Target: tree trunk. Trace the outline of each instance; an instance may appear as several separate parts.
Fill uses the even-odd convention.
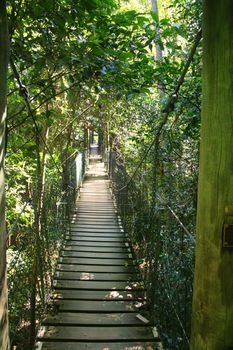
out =
[[[157,41],[161,39],[160,33],[159,22],[159,11],[158,0],[151,0],[151,6],[152,12],[156,14],[158,20],[155,24],[154,29],[156,32],[156,39],[154,44],[155,46],[155,60],[156,58],[158,64],[160,65],[162,63],[163,59],[163,55],[162,50],[160,46]],[[156,143],[154,147],[153,158],[153,190],[152,188],[153,194],[152,193],[153,199],[153,203],[156,203],[156,197],[158,189],[158,181],[159,183],[161,177],[158,171],[160,167],[159,154],[159,143]],[[160,101],[164,95],[165,89],[164,80],[163,82],[163,77],[160,77],[157,84],[158,90],[158,97]],[[157,132],[156,130],[155,135]]]
[[[51,258],[50,255],[49,242],[47,225],[46,200],[46,175],[47,167],[48,153],[44,144],[43,146],[42,154],[41,169],[41,190],[39,202],[40,210],[39,225],[40,239],[42,243],[43,247],[43,264],[46,265],[44,269],[45,271],[49,270],[50,274],[52,274]],[[46,271],[44,278],[46,285],[47,290],[51,284],[51,280],[52,276],[50,276]],[[49,136],[50,128],[46,126],[44,139],[47,145],[47,143]]]
[[[35,341],[36,333],[36,305],[37,287],[36,289],[37,283],[37,277],[38,273],[37,268],[37,259],[38,261],[36,254],[35,254],[33,262],[31,280],[31,285],[30,304],[30,327],[29,332],[30,330],[29,337],[29,349],[32,350],[33,350]]]
[[[159,44],[155,43],[156,49],[156,58],[159,63],[161,63],[163,58],[162,50]],[[158,0],[151,0],[152,12],[154,12],[157,16],[159,20]],[[157,23],[155,23],[155,29],[157,32],[157,36],[160,40],[159,24]]]
[[[197,232],[196,259],[193,304],[191,349],[199,350],[206,349],[217,350],[233,348],[233,241],[233,87],[232,83],[233,61],[233,0],[204,0],[203,5],[204,14],[203,33],[203,94],[200,165],[198,196]],[[228,224],[227,229],[229,236],[227,240],[228,246],[224,247],[223,240],[223,231],[224,223]]]
[[[6,99],[7,85],[6,81],[7,77],[8,55],[8,31],[7,26],[6,3],[4,0],[0,1],[0,138],[1,142],[0,163],[0,350],[7,350],[9,345],[8,333],[7,298],[6,269],[6,238],[5,215],[5,211],[4,174],[5,141],[5,129],[6,107]]]
[[[163,53],[161,47],[158,42],[159,41],[161,41],[160,29],[159,24],[159,13],[158,0],[151,0],[151,6],[152,12],[156,14],[158,19],[158,22],[155,22],[155,26],[154,28],[156,32],[155,49],[155,59],[157,60],[158,64],[162,64],[163,58]],[[161,77],[158,82],[159,98],[163,97],[165,91],[165,87],[163,79],[163,77]]]

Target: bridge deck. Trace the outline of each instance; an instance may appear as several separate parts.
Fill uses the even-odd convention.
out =
[[[141,317],[140,307],[144,302],[144,290],[134,261],[132,257],[127,238],[122,229],[109,189],[109,181],[103,165],[99,159],[95,162],[92,162],[84,182],[71,225],[71,232],[61,253],[54,278],[54,296],[58,312],[54,315],[49,315],[44,319],[42,327],[38,335],[37,349],[48,350],[149,350],[155,349],[158,339],[154,336],[152,328],[145,318]]]

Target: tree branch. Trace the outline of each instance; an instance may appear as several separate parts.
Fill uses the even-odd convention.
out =
[[[184,81],[184,79],[192,61],[198,46],[202,37],[202,31],[200,30],[197,34],[194,43],[184,67],[175,89],[168,99],[166,104],[162,111],[162,115],[163,117],[157,129],[155,136],[153,140],[147,149],[144,153],[135,170],[134,171],[127,184],[117,191],[119,192],[123,190],[129,186],[133,179],[144,162],[149,153],[153,147],[158,145],[161,133],[168,120],[169,114],[173,111],[178,98],[178,93]]]
[[[90,105],[74,118],[60,131],[56,134],[52,141],[52,143],[56,140],[58,136],[62,134],[62,132],[68,128],[69,126],[73,124],[75,120],[76,120],[80,117],[87,111],[92,107],[93,107],[96,102],[96,101],[94,102]]]

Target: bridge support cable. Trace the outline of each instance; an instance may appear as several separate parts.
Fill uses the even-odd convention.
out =
[[[134,251],[136,257],[140,263],[140,270],[147,288],[148,309],[152,318],[156,324],[160,325],[160,331],[166,333],[166,329],[169,325],[172,318],[173,327],[186,347],[189,341],[190,323],[190,319],[188,316],[191,312],[191,296],[193,273],[194,249],[195,239],[189,223],[183,222],[184,214],[179,207],[173,208],[162,185],[159,187],[154,201],[153,182],[152,177],[139,173],[135,174],[133,179],[128,173],[124,165],[112,150],[108,155],[109,163],[109,171],[112,183],[112,189],[125,232],[129,235]],[[168,310],[173,310],[172,316]]]

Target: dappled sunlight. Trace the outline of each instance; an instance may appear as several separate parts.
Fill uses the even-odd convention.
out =
[[[94,280],[95,279],[95,275],[93,273],[83,272],[82,271],[80,278],[82,280]]]
[[[117,291],[113,291],[107,296],[111,299],[115,299],[117,298],[120,299],[124,297]]]

